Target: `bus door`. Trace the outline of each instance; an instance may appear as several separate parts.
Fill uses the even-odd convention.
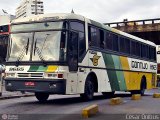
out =
[[[71,32],[69,36],[71,37],[69,37],[70,39],[68,41],[68,58],[69,72],[68,76],[70,84],[70,89],[71,93],[76,93],[77,91],[78,75],[77,70],[78,72],[78,33],[76,32]]]

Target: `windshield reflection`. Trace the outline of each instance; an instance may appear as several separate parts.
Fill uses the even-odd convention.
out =
[[[53,32],[36,32],[35,35],[35,44],[34,48],[39,52],[34,52],[34,54],[32,54],[32,60],[34,61],[38,61],[42,60],[47,61],[60,61],[65,60],[64,57],[65,57],[64,54],[64,48],[62,52],[60,47],[61,39],[61,33],[63,32],[59,31],[55,31]],[[64,58],[61,58],[62,57]]]
[[[14,62],[19,61],[19,62],[24,61],[46,62],[47,61],[65,61],[66,59],[66,49],[67,31],[65,30],[55,30],[54,29],[59,28],[63,29],[64,28],[65,28],[66,23],[65,21],[63,25],[63,22],[55,22],[55,24],[59,24],[58,25],[54,25],[54,23],[50,24],[48,23],[41,23],[41,24],[46,26],[42,28],[43,29],[43,32],[38,32],[38,31],[42,31],[40,27],[35,29],[37,29],[39,30],[34,32],[26,31],[21,31],[23,30],[19,28],[22,28],[23,24],[18,26],[16,29],[16,25],[14,25],[14,30],[24,32],[22,33],[15,32],[17,33],[15,33],[12,31],[10,42],[10,46],[8,54],[8,59],[6,59],[10,62]],[[27,30],[30,29],[34,28],[33,27],[29,28],[29,26],[27,26]],[[52,30],[51,29],[52,27],[56,27],[52,29],[54,30]],[[45,28],[46,30],[45,32],[44,30]]]
[[[23,57],[22,56],[21,61],[29,61],[30,59],[31,44],[32,43],[27,41],[30,40],[31,40],[33,35],[32,33],[20,33],[18,34],[12,34],[11,37],[11,49],[8,61],[17,61],[22,55]],[[25,48],[28,43],[28,50],[26,55],[26,53],[24,48]]]

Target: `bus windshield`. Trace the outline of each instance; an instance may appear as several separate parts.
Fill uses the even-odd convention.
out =
[[[26,24],[16,25],[12,26],[11,32],[10,46],[10,50],[9,54],[8,59],[9,62],[20,61],[65,61],[66,59],[66,45],[67,31],[62,29],[64,28],[64,22],[53,22],[51,23],[38,23],[39,25],[39,27],[35,28],[36,26],[37,25],[27,24],[29,26],[26,26]]]

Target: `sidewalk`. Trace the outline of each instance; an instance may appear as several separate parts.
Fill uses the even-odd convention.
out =
[[[3,85],[2,94],[0,97],[0,100],[9,99],[15,98],[26,97],[34,96],[34,94],[33,93],[29,93],[27,92],[23,94],[24,93],[18,92],[10,92],[6,91],[4,86]]]

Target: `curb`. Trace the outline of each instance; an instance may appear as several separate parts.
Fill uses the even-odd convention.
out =
[[[82,117],[84,118],[88,118],[92,116],[93,115],[97,114],[99,110],[98,107],[98,105],[96,104],[94,105],[92,105],[83,109],[82,112]]]
[[[160,98],[160,93],[154,93],[153,96],[153,98]]]
[[[141,95],[139,94],[134,94],[131,96],[131,100],[140,100],[141,99]]]
[[[10,99],[23,97],[30,97],[35,95],[33,94],[26,94],[24,95],[16,95],[10,96],[12,95],[8,96],[2,96],[1,95],[0,100]]]
[[[110,105],[118,105],[123,103],[123,101],[121,97],[117,97],[115,98],[111,98],[110,101]]]

